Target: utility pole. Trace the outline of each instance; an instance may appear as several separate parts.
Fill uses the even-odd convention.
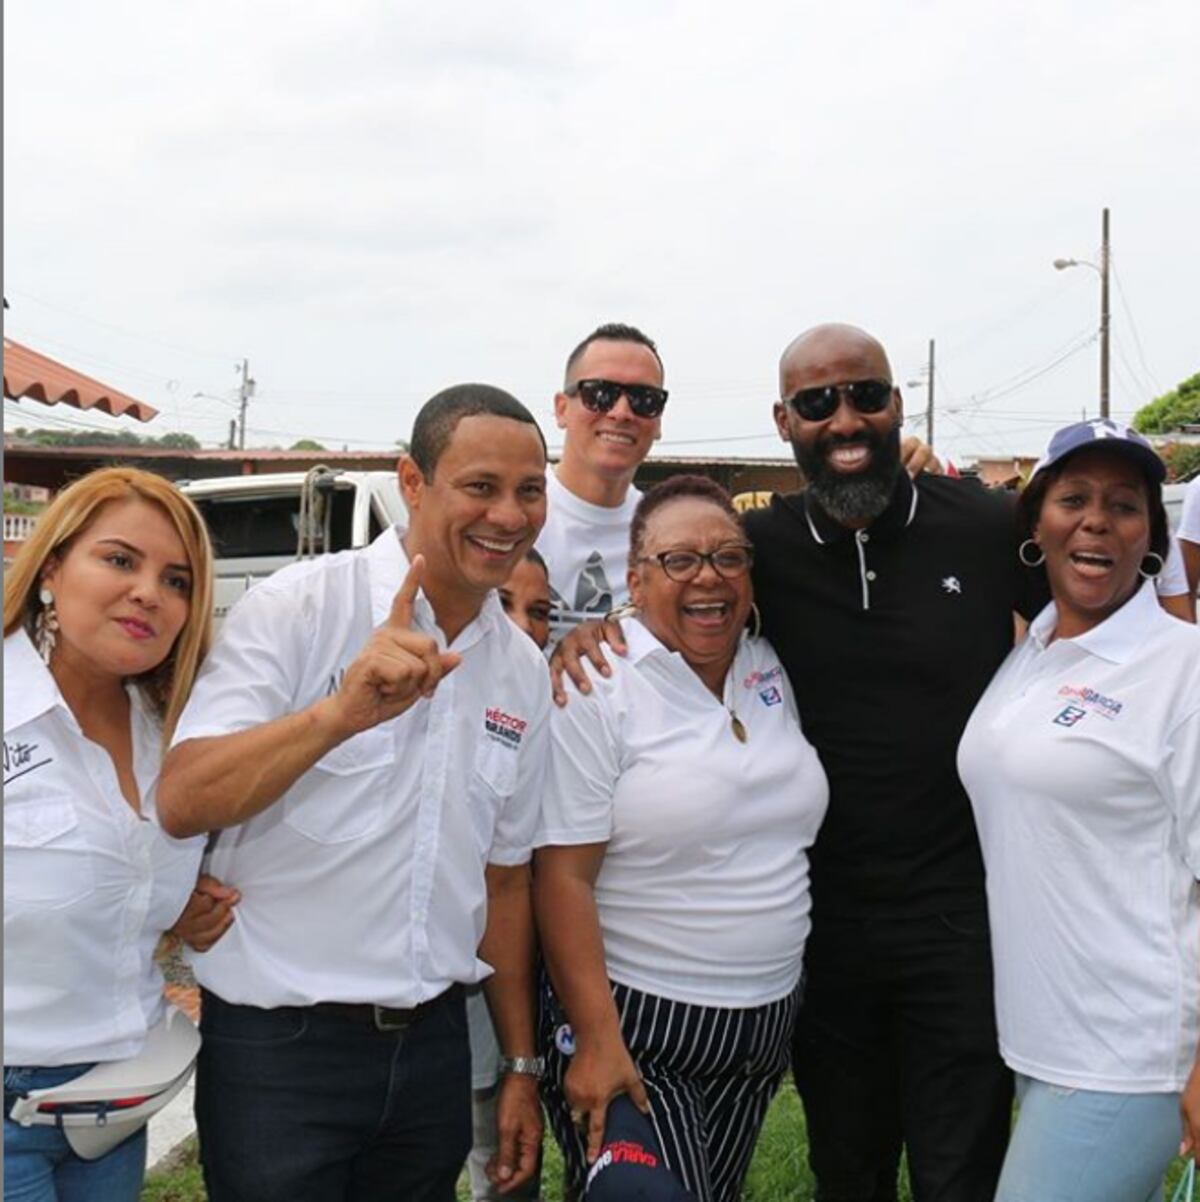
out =
[[[932,450],[934,443],[934,406],[935,384],[935,340],[931,338],[929,342],[927,406],[926,419],[926,441]]]
[[[1109,210],[1106,206],[1102,214],[1101,281],[1101,349],[1100,416],[1106,420],[1110,415],[1110,317],[1109,294],[1110,253]]]
[[[236,419],[231,419],[230,424],[228,440],[228,449],[232,450],[237,448],[237,423]]]
[[[248,368],[248,359],[244,358],[241,365],[241,373],[242,377],[240,389],[239,415],[238,424],[238,449],[245,449],[246,414],[249,398],[254,395],[255,387],[255,381],[249,377]]]

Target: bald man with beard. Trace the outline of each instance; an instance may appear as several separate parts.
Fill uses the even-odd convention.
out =
[[[813,928],[806,955],[807,987],[793,1048],[796,1081],[807,1115],[811,1161],[821,1202],[887,1202],[896,1198],[899,1155],[904,1145],[917,1202],[990,1202],[1009,1133],[1013,1084],[997,1050],[983,866],[969,803],[955,769],[956,744],[974,704],[1012,644],[1014,608],[1030,616],[1041,606],[1038,591],[1022,575],[1010,497],[989,493],[975,482],[923,475],[912,481],[900,465],[901,398],[882,344],[851,325],[822,325],[797,336],[781,357],[775,421],[808,483],[804,491],[774,497],[770,508],[746,515],[756,554],[753,583],[765,630],[790,676],[806,734],[819,751],[832,790],[828,814],[812,854]]]

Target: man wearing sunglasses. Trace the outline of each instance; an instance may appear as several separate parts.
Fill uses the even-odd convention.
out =
[[[626,571],[629,525],[641,493],[631,485],[635,474],[661,432],[661,419],[668,395],[663,386],[664,370],[654,342],[634,326],[612,323],[594,329],[568,356],[562,390],[555,395],[555,421],[564,434],[563,454],[556,470],[547,474],[548,519],[537,547],[549,566],[553,608],[551,637],[555,641],[581,620],[600,616],[627,600]]]
[[[819,751],[830,781],[830,808],[812,854],[813,931],[806,950],[806,994],[793,1046],[796,1083],[805,1105],[818,1199],[894,1200],[900,1149],[905,1143],[916,1200],[985,1202],[994,1192],[1008,1134],[1012,1086],[997,1050],[982,861],[971,813],[954,765],[958,738],[975,702],[1012,644],[1014,608],[1029,616],[1041,606],[1020,573],[1010,495],[991,494],[974,482],[924,475],[912,481],[900,463],[901,402],[883,346],[860,329],[828,324],[799,335],[782,356],[775,422],[809,484],[745,518],[755,549],[754,586],[765,629],[792,681],[805,733]]]

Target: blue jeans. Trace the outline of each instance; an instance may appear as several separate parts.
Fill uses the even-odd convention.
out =
[[[1017,1092],[1020,1108],[999,1183],[996,1202],[1159,1202],[1163,1196],[1163,1178],[1180,1142],[1181,1128],[1178,1093],[1121,1094],[1063,1088],[1018,1075]]]
[[[46,1125],[23,1127],[7,1118],[13,1096],[36,1089],[52,1087],[75,1079],[94,1066],[90,1063],[53,1067],[6,1067],[4,1071],[5,1103],[4,1136],[4,1202],[137,1202],[143,1182],[146,1156],[146,1127],[97,1160],[87,1161],[75,1155],[58,1127]]]
[[[210,1202],[454,1202],[456,1181],[472,1143],[470,1056],[462,989],[452,991],[404,1031],[381,1032],[364,1023],[314,1007],[261,1008],[230,1004],[205,990],[201,1010],[202,1046],[196,1072],[196,1114],[205,1184]]]

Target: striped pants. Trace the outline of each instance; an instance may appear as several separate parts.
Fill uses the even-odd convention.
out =
[[[642,1077],[665,1162],[699,1202],[737,1202],[767,1108],[786,1071],[800,988],[773,1003],[746,1009],[699,1006],[663,998],[615,983],[611,984],[625,1043]],[[562,1049],[571,1047],[565,1014],[543,974],[539,1026],[546,1067],[543,1096],[552,1130],[563,1152],[567,1198],[582,1199],[586,1170],[586,1143],[572,1123],[561,1085],[571,1058]]]

